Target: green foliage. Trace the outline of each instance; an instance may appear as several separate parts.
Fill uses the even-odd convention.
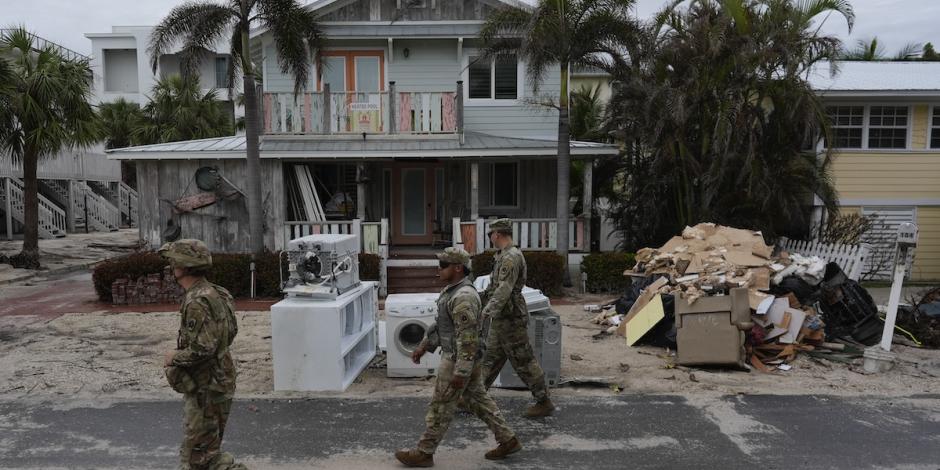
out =
[[[112,285],[114,281],[122,278],[135,280],[141,277],[156,273],[162,273],[168,263],[158,253],[151,251],[133,253],[123,257],[106,260],[99,263],[93,269],[92,281],[99,300],[110,303],[112,299]]]
[[[554,252],[538,251],[523,251],[527,267],[527,276],[526,285],[542,291],[547,295],[556,296],[563,294],[563,288],[565,261],[562,256]],[[474,278],[491,274],[493,269],[495,251],[488,251],[483,253],[475,255],[471,258],[471,271]]]
[[[622,274],[627,270],[632,268],[635,264],[635,257],[634,253],[612,252],[606,253],[595,253],[585,256],[581,264],[581,271],[587,274],[587,281],[586,285],[587,291],[594,293],[600,293],[621,292],[631,282]]]
[[[232,118],[218,98],[217,91],[213,89],[203,94],[198,80],[194,78],[185,78],[179,75],[171,75],[158,81],[151,91],[150,101],[143,109],[140,116],[135,122],[131,131],[131,145],[141,145],[228,136],[234,134]]]
[[[583,85],[571,94],[570,131],[572,139],[582,141],[602,142],[606,141],[602,124],[604,112],[604,107],[599,96],[600,86],[592,88]]]
[[[381,257],[375,254],[367,253],[359,253],[359,272],[361,280],[370,281],[380,281],[380,271]]]
[[[122,148],[137,144],[133,139],[134,132],[142,123],[145,118],[139,104],[127,101],[122,97],[113,102],[98,104],[98,114],[101,120],[106,138],[106,149]]]
[[[832,138],[824,104],[805,78],[813,66],[839,58],[841,43],[836,36],[821,35],[818,23],[832,13],[843,16],[851,27],[854,15],[848,2],[840,0],[797,2],[778,0],[754,0],[743,2],[676,2],[668,6],[633,42],[624,46],[628,53],[613,55],[613,65],[608,68],[614,80],[613,95],[607,107],[608,128],[625,146],[613,192],[603,195],[615,202],[612,215],[624,236],[624,250],[659,245],[686,226],[705,221],[761,231],[770,238],[808,228],[814,195],[831,214],[837,210],[838,199],[831,176],[831,152],[819,156],[812,148],[818,134]]]
[[[925,58],[927,51],[927,46],[922,47],[916,43],[910,43],[906,44],[896,52],[894,56],[887,56],[884,47],[879,41],[877,37],[866,40],[858,40],[854,49],[843,51],[840,57],[841,60],[854,61],[904,61],[927,60],[922,58],[922,51]]]
[[[124,278],[134,280],[147,275],[162,272],[167,263],[160,255],[152,251],[134,253],[123,257],[107,260],[96,265],[93,271],[93,283],[99,299],[104,302],[111,302],[111,285],[115,280]],[[207,276],[208,280],[224,287],[236,298],[250,298],[251,274],[250,270],[251,254],[236,254],[218,253],[213,255],[213,264]],[[270,252],[266,252],[256,256],[256,297],[280,297],[279,254]]]

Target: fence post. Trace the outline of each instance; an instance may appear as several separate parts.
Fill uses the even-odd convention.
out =
[[[462,146],[464,143],[464,97],[463,99],[464,91],[464,85],[462,80],[457,81],[457,108],[456,125],[460,143]]]
[[[361,219],[357,218],[352,220],[352,226],[350,232],[355,235],[358,239],[358,243],[360,247],[360,251],[364,253],[364,236],[363,238]]]
[[[452,246],[457,248],[464,249],[464,244],[462,239],[461,224],[461,219],[458,217],[454,217],[452,220]]]
[[[477,244],[476,249],[477,253],[481,253],[485,252],[487,247],[486,243],[487,237],[484,231],[485,229],[484,220],[477,218],[476,221],[476,232]]]
[[[324,134],[332,134],[332,117],[331,106],[332,106],[330,94],[330,83],[323,83],[323,116]]]
[[[396,109],[396,81],[389,81],[389,98],[388,123],[389,128],[387,130],[388,134],[397,134]]]

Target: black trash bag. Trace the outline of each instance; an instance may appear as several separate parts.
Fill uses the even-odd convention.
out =
[[[811,285],[798,276],[791,275],[786,277],[776,286],[771,290],[771,294],[777,297],[783,297],[790,293],[794,294],[801,305],[811,305],[819,300],[820,296],[818,288]]]
[[[643,337],[639,344],[643,344],[676,349],[675,300],[674,295],[662,295],[665,318],[661,321]],[[637,300],[645,288],[664,275],[654,275],[643,278],[636,278],[616,304],[616,312],[621,315],[626,315]]]

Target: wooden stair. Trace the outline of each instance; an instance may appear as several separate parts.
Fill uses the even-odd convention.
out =
[[[437,277],[438,268],[429,266],[389,266],[387,269],[387,290],[389,294],[408,293],[439,292],[446,284]]]

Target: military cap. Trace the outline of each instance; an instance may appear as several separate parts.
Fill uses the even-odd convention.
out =
[[[207,247],[202,241],[195,239],[183,239],[164,244],[158,251],[160,255],[169,260],[174,267],[203,267],[212,265],[212,259],[211,254]]]
[[[437,256],[440,261],[452,264],[457,264],[469,267],[470,256],[464,249],[453,247],[447,247],[440,253]]]
[[[489,223],[489,233],[496,232],[512,235],[513,231],[513,226],[511,220],[507,218],[501,218],[493,221]]]

